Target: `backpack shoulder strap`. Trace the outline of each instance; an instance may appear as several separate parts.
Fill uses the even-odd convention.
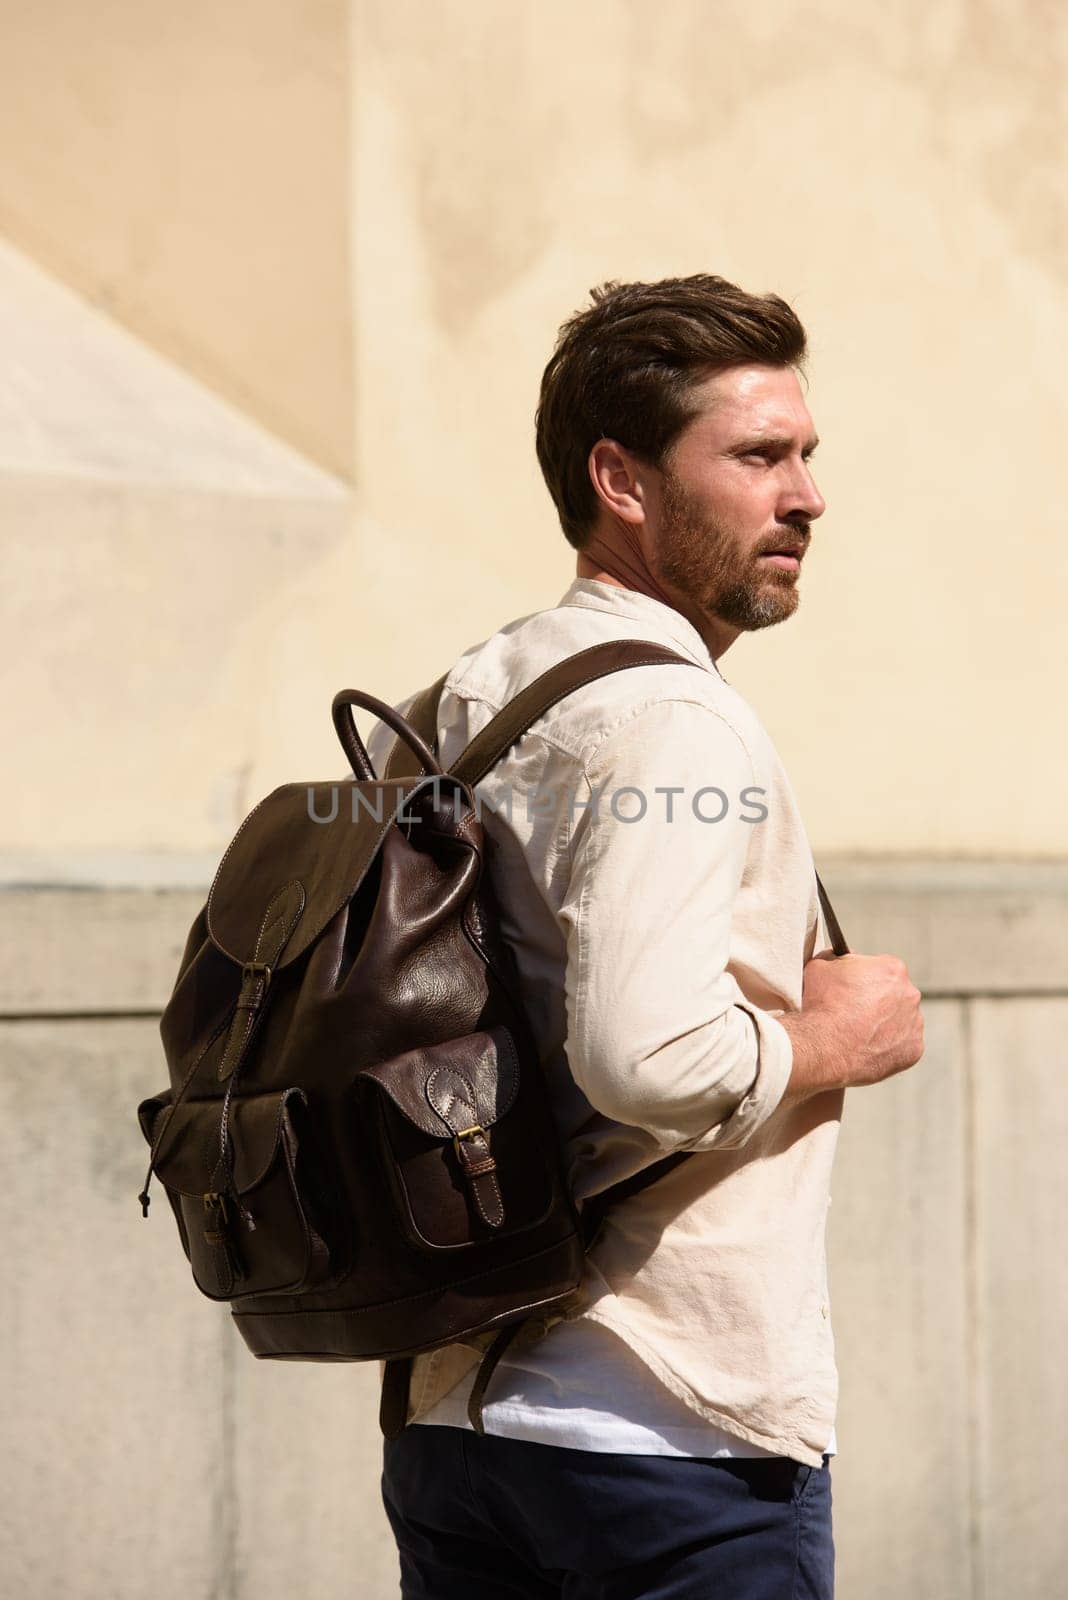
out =
[[[705,672],[701,664],[653,641],[641,640],[613,640],[589,647],[566,658],[541,674],[502,708],[471,742],[451,768],[452,773],[473,789],[530,726],[555,704],[579,687],[622,669],[641,665],[683,664]]]
[[[615,671],[642,664],[684,664],[703,670],[699,663],[652,641],[636,640],[615,640],[589,647],[555,664],[537,677],[517,695],[476,736],[453,765],[452,772],[472,789],[530,726],[561,699],[583,685]],[[438,707],[447,672],[416,697],[405,717],[428,746],[436,747]],[[391,749],[384,775],[388,780],[421,773],[413,752],[398,738]]]
[[[839,921],[826,890],[817,871],[816,882],[820,904],[831,945],[835,955],[840,956],[850,953],[850,948],[845,938]]]

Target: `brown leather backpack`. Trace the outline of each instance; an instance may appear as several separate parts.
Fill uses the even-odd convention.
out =
[[[530,1313],[560,1304],[580,1283],[584,1256],[610,1203],[649,1184],[688,1155],[677,1152],[588,1201],[577,1216],[563,1177],[559,1147],[508,947],[499,939],[484,833],[472,796],[477,784],[534,720],[578,686],[625,667],[687,660],[650,641],[616,641],[579,652],[540,676],[494,718],[446,774],[433,755],[440,678],[404,718],[370,695],[347,689],[333,699],[333,720],[355,776],[340,783],[283,784],[248,814],[222,858],[208,896],[188,935],[173,992],[159,1021],[171,1088],[141,1103],[138,1120],[152,1153],[141,1205],[147,1217],[153,1171],[167,1194],[195,1283],[208,1298],[226,1302],[251,1352],[275,1360],[386,1360],[380,1426],[390,1438],[405,1426],[410,1359],[418,1352],[499,1329],[483,1356],[468,1410],[478,1432],[486,1383],[507,1344]],[[351,715],[353,704],[374,712],[398,734],[384,777],[376,777]],[[820,884],[821,900],[837,948],[846,946]]]

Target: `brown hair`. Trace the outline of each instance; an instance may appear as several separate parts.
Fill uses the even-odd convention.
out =
[[[792,309],[777,295],[754,296],[718,276],[701,274],[652,282],[608,282],[591,291],[592,304],[572,316],[561,327],[555,350],[543,374],[536,418],[536,446],[539,463],[568,542],[580,549],[595,522],[598,502],[588,471],[589,452],[600,438],[610,437],[656,467],[698,410],[691,397],[693,390],[716,372],[746,362],[799,367],[806,353],[805,330]]]

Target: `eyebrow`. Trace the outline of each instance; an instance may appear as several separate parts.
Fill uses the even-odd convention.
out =
[[[759,448],[769,448],[787,451],[791,449],[794,441],[790,436],[760,435],[739,442],[730,447],[732,453],[741,454]],[[812,455],[820,443],[818,435],[812,438],[802,449],[802,455]]]

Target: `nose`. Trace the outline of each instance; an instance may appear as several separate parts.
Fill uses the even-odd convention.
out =
[[[799,461],[787,494],[787,503],[783,508],[783,520],[814,521],[826,511],[826,503],[817,486],[807,462]]]

